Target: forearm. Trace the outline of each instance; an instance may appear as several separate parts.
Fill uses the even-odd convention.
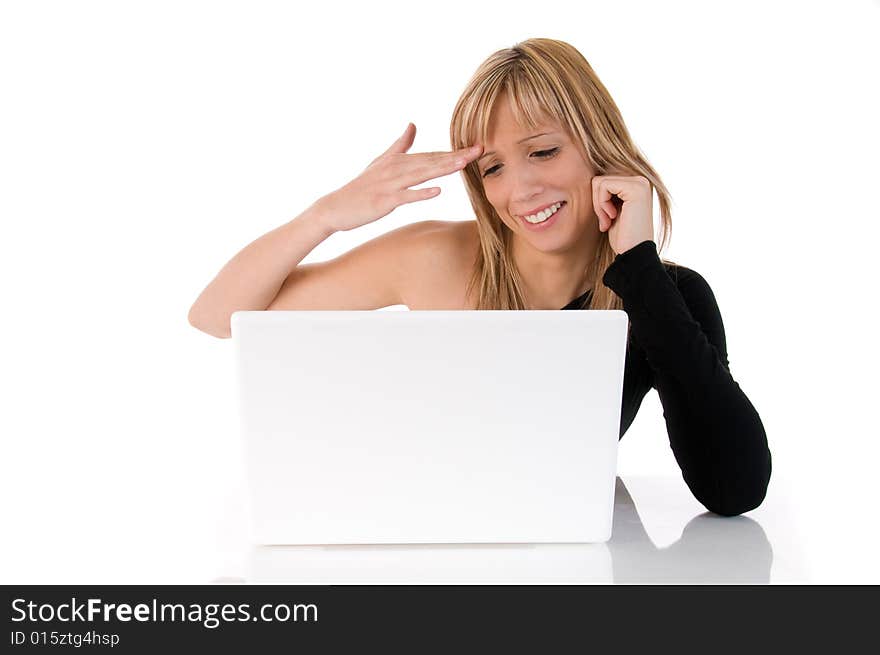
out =
[[[733,378],[709,384],[706,392],[699,400],[675,379],[659,373],[655,383],[662,405],[671,447],[682,472],[683,478],[694,495],[707,509],[722,515],[737,515],[756,508],[765,497],[771,474],[771,457],[764,428],[758,412]]]
[[[686,482],[698,500],[711,511],[728,516],[756,508],[764,498],[771,473],[771,459],[764,428],[757,411],[729,372],[723,323],[711,289],[702,277],[690,270],[678,274],[687,277],[673,281],[656,255],[655,244],[651,243],[620,257],[606,274],[606,283],[622,298],[631,322],[633,338],[643,348],[652,373],[652,385],[657,389],[662,403],[671,446]]]
[[[190,324],[207,333],[223,338],[230,337],[230,316],[237,310],[264,310],[270,304],[289,275],[312,250],[335,231],[327,223],[327,210],[319,200],[291,221],[263,235],[244,248],[229,261],[201,293],[191,308],[188,316]]]

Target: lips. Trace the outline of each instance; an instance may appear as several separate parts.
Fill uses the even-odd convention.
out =
[[[532,216],[550,207],[559,203],[565,204],[565,201],[554,201],[549,203],[531,210],[516,215],[520,218],[524,218],[527,216]]]
[[[564,212],[567,206],[567,203],[563,202],[559,209],[548,218],[540,223],[531,223],[524,218],[519,219],[528,231],[535,232],[541,232],[552,228],[558,220],[560,214]]]

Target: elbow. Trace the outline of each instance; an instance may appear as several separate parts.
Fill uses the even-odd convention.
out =
[[[719,499],[705,502],[703,503],[707,510],[721,516],[730,517],[738,516],[755,509],[761,505],[766,495],[766,486],[764,488],[751,493],[738,496],[723,497]]]
[[[220,339],[227,339],[231,337],[231,330],[229,320],[219,323],[211,323],[200,316],[194,311],[196,307],[193,307],[188,314],[188,321],[191,326],[205,333]]]
[[[761,505],[766,497],[772,470],[772,461],[769,449],[761,460],[748,467],[736,472],[727,479],[719,479],[714,486],[715,492],[704,498],[698,498],[708,511],[727,517],[738,516],[755,509]]]
[[[727,517],[737,516],[753,510],[760,506],[766,497],[772,470],[772,462],[770,453],[767,449],[762,456],[726,469],[713,474],[707,471],[701,476],[687,476],[686,481],[696,499],[710,512]]]

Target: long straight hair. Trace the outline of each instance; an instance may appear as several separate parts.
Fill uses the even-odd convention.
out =
[[[670,196],[663,182],[631,139],[618,108],[588,62],[578,50],[566,42],[544,38],[532,38],[493,53],[477,69],[455,106],[450,125],[451,148],[455,150],[478,143],[486,143],[492,111],[498,101],[508,96],[516,123],[531,128],[549,120],[562,126],[598,176],[607,174],[644,176],[658,195],[661,217],[661,251],[671,233]],[[462,169],[467,192],[476,215],[480,244],[467,290],[468,297],[478,288],[476,309],[526,309],[521,275],[512,258],[511,241],[513,234],[500,218],[486,197],[476,161]],[[615,257],[607,232],[601,235],[595,256],[584,262],[585,279],[593,281],[592,293],[585,298],[579,309],[623,309],[622,299],[602,283],[602,276]]]

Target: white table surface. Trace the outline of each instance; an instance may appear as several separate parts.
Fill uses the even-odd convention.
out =
[[[129,442],[105,448],[91,468],[72,442],[69,452],[45,451],[43,470],[5,460],[4,496],[0,508],[5,535],[0,544],[0,582],[7,584],[195,584],[218,583],[361,584],[517,584],[642,583],[879,583],[875,545],[870,482],[855,477],[846,485],[843,471],[835,478],[813,475],[791,479],[775,471],[763,505],[741,517],[722,517],[707,512],[693,496],[677,472],[620,474],[617,486],[612,540],[603,544],[396,545],[256,547],[249,542],[246,486],[240,450],[230,443],[217,448],[196,448],[190,438],[180,440],[177,452],[155,452],[147,439],[137,449]]]
[[[243,476],[230,475],[238,467],[191,470],[193,465],[169,463],[163,475],[146,469],[138,475],[152,475],[152,485],[144,486],[120,474],[113,480],[86,478],[54,488],[48,496],[20,485],[19,501],[4,503],[6,534],[0,566],[0,580],[6,584],[192,584],[245,582],[307,584],[574,584],[599,582],[736,583],[877,582],[875,563],[847,556],[847,540],[825,542],[826,548],[816,551],[816,532],[811,532],[814,570],[806,560],[792,495],[782,479],[774,479],[764,504],[741,517],[722,517],[706,512],[691,494],[680,477],[625,475],[618,479],[612,540],[604,544],[392,545],[256,547],[248,542],[248,509]]]
[[[612,540],[599,544],[500,544],[251,546],[240,540],[237,557],[230,557],[223,574],[212,581],[307,584],[578,584],[601,583],[744,583],[799,582],[805,579],[802,557],[783,497],[773,493],[759,509],[741,517],[722,517],[706,512],[692,496],[680,479],[656,477],[634,477],[627,480],[618,477]],[[246,508],[229,514],[229,537],[239,533],[237,526],[246,524]]]

